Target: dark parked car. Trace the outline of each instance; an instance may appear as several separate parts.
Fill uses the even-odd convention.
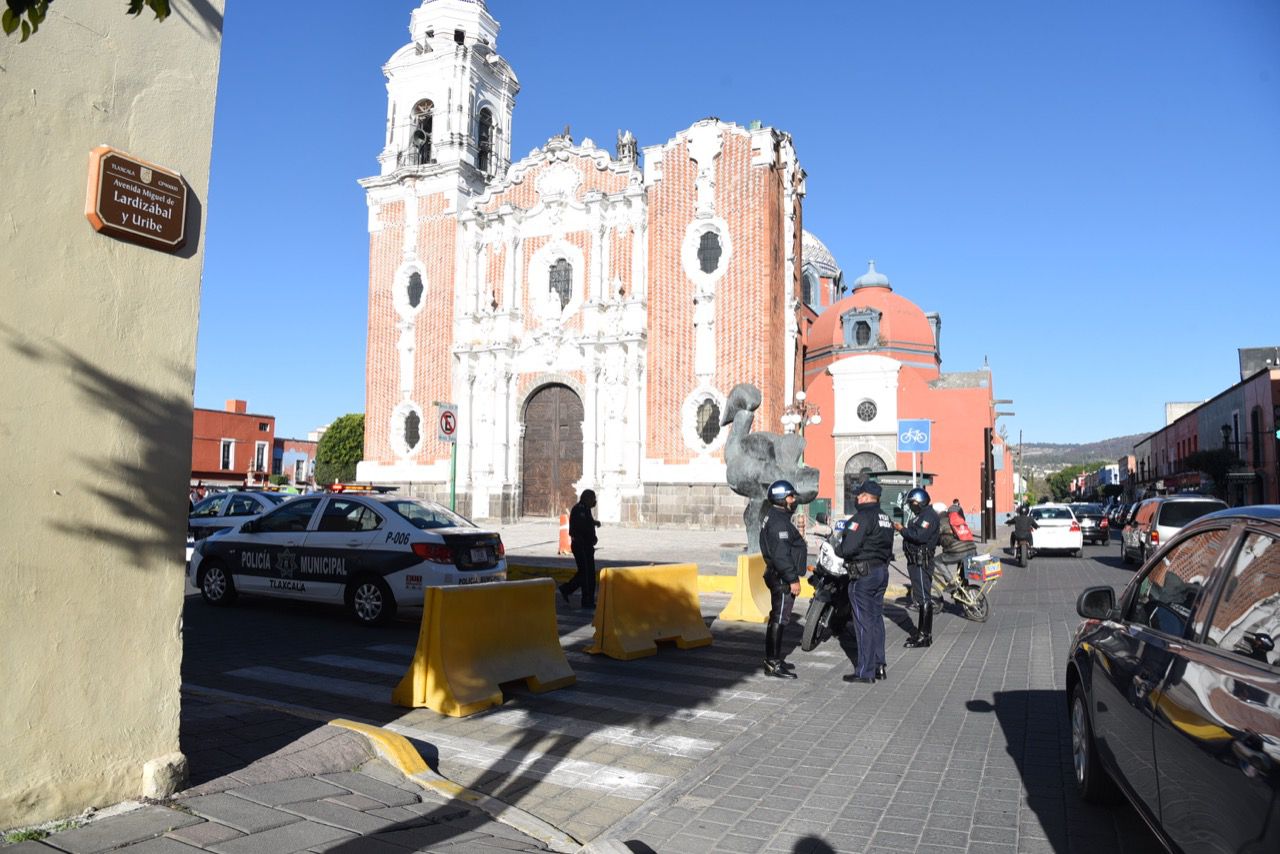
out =
[[[1199,518],[1169,539],[1138,572],[1118,599],[1111,587],[1093,587],[1080,594],[1076,608],[1084,619],[1073,638],[1065,677],[1076,782],[1083,799],[1096,802],[1127,796],[1169,849],[1176,852],[1280,852],[1280,602],[1280,506],[1227,509]]]
[[[1110,542],[1110,530],[1109,523],[1101,505],[1094,503],[1074,503],[1070,505],[1080,525],[1085,543],[1097,543],[1106,544]]]

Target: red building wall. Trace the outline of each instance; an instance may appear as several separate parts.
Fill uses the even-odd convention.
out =
[[[191,482],[203,481],[207,484],[249,485],[266,483],[270,473],[275,426],[275,416],[248,413],[245,401],[230,400],[224,410],[194,409]],[[222,442],[229,439],[234,442],[230,469],[222,467]],[[255,455],[257,443],[265,443],[260,471],[255,470]]]

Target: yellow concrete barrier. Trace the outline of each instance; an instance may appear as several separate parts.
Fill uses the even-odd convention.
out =
[[[393,692],[392,703],[412,708],[425,706],[448,716],[462,717],[502,703],[501,683],[523,679],[534,692],[545,692],[577,681],[560,645],[555,612],[555,584],[550,578],[532,580],[427,589],[418,643],[410,668]]]
[[[609,567],[600,571],[597,604],[594,621],[595,633],[593,642],[587,651],[624,661],[656,654],[657,641],[674,641],[679,648],[688,649],[712,644],[712,637],[701,615],[698,596],[697,567],[694,563],[640,567]]]
[[[770,606],[770,593],[764,582],[765,563],[761,553],[742,555],[737,558],[737,573],[731,599],[719,615],[718,620],[760,623],[767,622]]]

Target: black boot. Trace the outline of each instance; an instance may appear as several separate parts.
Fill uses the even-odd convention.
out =
[[[784,661],[781,650],[782,642],[782,635],[785,627],[780,622],[776,624],[770,623],[766,625],[766,648],[765,669],[767,674],[783,678],[796,678],[793,667]]]
[[[903,645],[907,648],[925,648],[931,645],[932,616],[933,612],[931,600],[918,607],[918,626],[916,631]]]

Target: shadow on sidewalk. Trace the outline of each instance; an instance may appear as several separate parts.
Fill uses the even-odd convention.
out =
[[[1006,750],[1015,762],[1021,777],[1027,806],[1034,812],[1054,851],[1063,854],[1085,851],[1123,851],[1127,854],[1157,854],[1164,850],[1136,811],[1127,803],[1114,807],[1102,807],[1084,803],[1076,792],[1071,751],[1071,737],[1065,692],[1058,690],[995,691],[991,702],[976,699],[966,702],[966,708],[973,713],[995,713],[1006,742]]]
[[[714,643],[709,647],[681,650],[660,643],[657,654],[644,660],[648,668],[602,656],[580,656],[590,639],[562,640],[576,672],[594,677],[551,692],[534,694],[520,682],[503,685],[504,704],[466,719],[484,729],[486,713],[528,712],[528,723],[486,744],[503,752],[482,771],[467,769],[472,788],[519,809],[532,794],[545,795],[547,780],[555,780],[564,764],[583,754],[581,743],[605,728],[631,728],[639,734],[682,735],[691,711],[713,706],[721,696],[741,690],[744,681],[760,673],[762,626],[718,622],[703,614],[703,621],[713,625]],[[230,692],[244,691],[245,678],[262,685],[291,674],[301,679],[264,690],[300,707],[339,709],[343,715],[380,724],[396,722],[410,712],[389,703],[392,683],[386,675],[349,669],[371,649],[408,659],[417,638],[417,618],[374,629],[335,630],[333,621],[344,619],[337,609],[262,599],[245,599],[236,609],[213,609],[194,599],[187,609],[187,653],[184,657],[184,677],[198,687]],[[460,803],[451,802],[369,835],[324,849],[345,854],[371,850],[371,840],[391,833],[416,845],[442,845],[474,830],[471,820],[458,821]],[[288,741],[289,733],[267,733],[232,756],[246,764]],[[559,614],[561,635],[586,626],[593,619],[590,610]],[[200,779],[233,766],[235,759],[213,754],[201,758]],[[438,750],[427,741],[414,741],[430,768],[449,776],[448,761],[442,769]],[[673,592],[653,583],[635,592],[661,613],[661,600]],[[548,822],[561,827],[590,827],[586,837],[600,832],[602,822],[574,816]],[[582,813],[612,794],[587,788]],[[353,693],[339,700],[324,694],[326,680]],[[798,646],[799,624],[788,630],[788,646]],[[637,688],[636,679],[655,676],[653,689]],[[653,676],[654,665],[666,664],[670,674]],[[635,799],[634,810],[645,802],[643,793]],[[553,785],[577,786],[563,780]]]

